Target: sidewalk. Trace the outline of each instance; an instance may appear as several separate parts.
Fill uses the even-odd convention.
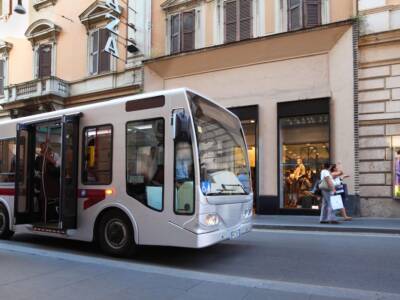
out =
[[[339,232],[373,233],[396,234],[400,234],[400,218],[355,218],[351,221],[347,222],[342,222],[336,225],[330,224],[319,224],[319,216],[301,216],[279,215],[256,215],[253,219],[253,228],[257,229],[280,230],[318,231]],[[342,218],[338,218],[340,222]]]

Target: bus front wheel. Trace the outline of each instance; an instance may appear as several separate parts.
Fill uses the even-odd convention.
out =
[[[1,204],[0,205],[0,239],[7,239],[11,238],[14,233],[14,232],[10,230],[9,223],[9,215],[7,210],[5,206]]]
[[[134,235],[131,223],[128,217],[122,212],[118,210],[110,210],[105,213],[101,218],[99,224],[97,234],[97,239],[102,250],[106,253],[113,256],[126,257],[132,256],[135,252],[136,248],[136,245],[134,241]]]

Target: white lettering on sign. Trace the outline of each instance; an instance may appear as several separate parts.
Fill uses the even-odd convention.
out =
[[[120,6],[119,4],[119,0],[106,0],[106,1],[105,5],[109,8],[111,9],[118,14],[121,14]]]
[[[114,35],[110,35],[110,36],[106,44],[104,51],[105,51],[118,58],[119,58],[119,54],[117,44],[116,37]]]
[[[111,22],[107,24],[105,28],[112,32],[116,34],[118,34],[117,30],[118,24],[119,26],[120,20],[118,18],[113,15],[109,13],[108,13],[104,16],[108,19],[111,19]]]

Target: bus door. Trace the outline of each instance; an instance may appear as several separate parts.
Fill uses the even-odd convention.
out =
[[[63,230],[72,229],[76,229],[77,225],[77,203],[78,173],[78,163],[79,157],[78,153],[79,149],[79,124],[80,114],[78,115],[63,116],[62,123],[62,141],[61,164],[61,179],[60,194],[61,198],[60,205],[60,221],[59,228]]]
[[[36,221],[33,211],[33,181],[31,179],[34,175],[33,171],[34,155],[34,145],[33,136],[34,128],[30,125],[18,124],[17,127],[16,161],[15,189],[14,208],[15,224],[27,224]]]

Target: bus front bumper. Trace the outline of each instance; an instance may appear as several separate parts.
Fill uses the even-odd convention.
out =
[[[242,235],[247,233],[251,231],[252,227],[252,221],[240,224],[234,227],[223,229],[216,231],[202,234],[198,235],[197,240],[197,248],[203,248],[217,243],[221,241],[227,240],[231,240],[239,238]]]

